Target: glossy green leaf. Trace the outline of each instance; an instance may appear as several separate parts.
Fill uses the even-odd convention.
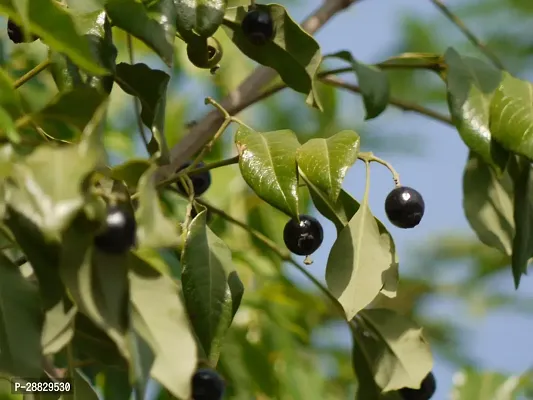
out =
[[[454,378],[454,385],[451,396],[451,400],[478,400],[487,399],[487,396],[494,399],[501,400],[516,400],[519,393],[520,376],[508,376],[495,372],[485,372],[475,371],[471,369],[467,369],[457,373]]]
[[[176,8],[177,18],[177,30],[187,42],[190,37],[196,35],[205,38],[213,36],[223,21],[226,10],[228,4],[228,0],[173,0]]]
[[[205,353],[214,365],[218,361],[223,338],[240,304],[244,291],[244,287],[233,266],[231,252],[224,242],[213,233],[206,225],[206,211],[201,211],[190,224],[182,254],[181,262],[183,267],[181,277],[183,292],[188,314]]]
[[[282,130],[271,132],[249,134],[236,143],[240,154],[239,165],[243,178],[259,197],[274,207],[294,218],[298,217],[298,180],[296,160],[296,152],[300,145],[293,131],[287,130]]]
[[[501,72],[490,65],[478,59],[470,57],[462,57],[451,47],[445,54],[445,59],[447,66],[447,73],[446,78],[448,103],[453,122],[465,144],[476,153],[499,174],[503,172],[509,156],[507,151],[497,142],[497,134],[492,127],[493,112],[491,104],[493,100],[494,92],[499,85],[503,77]]]
[[[76,305],[97,327],[101,329],[113,340],[124,357],[129,358],[129,352],[127,338],[127,331],[129,324],[128,300],[129,296],[128,273],[128,253],[120,255],[105,254],[94,248],[92,242],[95,233],[99,226],[87,220],[84,214],[80,214],[65,233],[63,240],[63,249],[61,258],[60,271],[63,281]]]
[[[299,168],[303,171],[307,178],[317,189],[326,194],[328,198],[332,203],[336,202],[342,187],[342,183],[349,168],[354,164],[357,159],[360,143],[360,137],[356,132],[348,130],[344,130],[326,139],[318,138],[309,140],[297,150],[296,160]]]
[[[74,322],[77,311],[76,306],[72,305],[70,301],[66,300],[58,302],[53,308],[46,311],[41,341],[44,355],[57,354],[61,350],[70,342],[74,335]]]
[[[54,97],[46,107],[39,111],[24,118],[22,124],[21,120],[17,121],[21,125],[27,125],[32,121],[38,125],[52,138],[64,140],[71,140],[78,139],[80,134],[92,118],[96,111],[103,103],[106,96],[102,93],[95,89],[90,87],[80,87],[69,91],[60,93]]]
[[[502,144],[506,149],[526,157],[533,161],[533,85],[531,82],[518,79],[512,76],[508,73],[504,71],[501,83],[495,91],[490,107],[490,129],[495,140]]]
[[[90,75],[86,77],[85,82],[88,85],[106,94],[110,94],[114,83],[113,75],[115,74],[116,66],[116,60],[118,52],[113,42],[112,27],[107,15],[104,11],[97,11],[84,16],[83,24],[79,22],[77,23],[83,27],[83,31],[90,44],[93,53],[98,63],[111,73],[104,76],[98,76]]]
[[[316,74],[322,59],[319,45],[314,38],[302,29],[300,25],[291,18],[285,8],[278,4],[257,4],[257,8],[267,10],[273,19],[275,36],[272,41],[262,46],[255,46],[244,35],[241,28],[241,22],[247,12],[247,7],[239,7],[227,10],[224,22],[224,30],[242,53],[258,63],[272,68],[278,72],[282,80],[291,88],[296,91],[307,95],[306,103],[320,109],[321,107],[315,87]]]
[[[197,365],[196,352],[196,342],[190,330],[185,309],[181,302],[179,290],[171,277],[161,274],[150,265],[140,258],[133,256],[129,274],[131,287],[131,300],[136,318],[141,318],[149,330],[144,338],[151,347],[155,355],[155,360],[151,370],[151,376],[165,387],[174,396],[185,399],[191,396],[191,379]]]
[[[9,372],[15,376],[39,378],[41,373],[41,346],[42,312],[38,289],[22,276],[20,272],[13,263],[2,254],[0,256],[0,370]]]
[[[140,178],[138,191],[139,195],[139,206],[135,214],[137,225],[137,238],[139,247],[158,248],[175,247],[181,243],[179,224],[167,218],[163,213],[162,207],[156,187],[155,175],[156,167],[152,166]]]
[[[388,77],[383,71],[374,66],[365,64],[353,58],[349,51],[340,51],[327,57],[332,57],[339,58],[350,63],[357,77],[366,112],[365,120],[373,119],[380,115],[388,106],[390,98],[390,85]]]
[[[120,87],[127,93],[138,98],[140,100],[142,107],[141,117],[143,122],[151,131],[153,136],[149,144],[149,149],[151,154],[159,158],[162,163],[168,161],[169,153],[168,146],[165,139],[164,130],[166,95],[167,86],[170,79],[169,75],[159,70],[152,69],[144,64],[138,64],[132,65],[124,63],[117,64],[117,71],[116,80]]]
[[[103,9],[108,0],[66,0],[66,4],[67,4],[69,8],[77,12],[84,13],[89,13],[98,11]]]
[[[73,59],[71,60],[88,72],[97,75],[103,75],[110,72],[100,66],[94,58],[87,39],[80,35],[77,30],[71,14],[70,14],[54,0],[27,0],[27,21],[32,32],[36,34],[49,46],[54,50],[62,53]],[[23,25],[22,17],[17,11],[18,6],[14,3],[18,0],[0,0],[0,10],[11,18],[17,23]]]
[[[463,176],[463,206],[467,219],[481,242],[508,255],[512,255],[512,245],[515,229],[515,225],[513,217],[514,207],[513,182],[507,173],[498,178],[490,166],[474,153],[470,152],[469,158]]]
[[[429,344],[425,339],[421,328],[405,317],[390,309],[368,309],[360,311],[357,322],[360,326],[354,336],[355,345],[363,348],[368,357],[353,359],[354,369],[365,368],[371,371],[375,382],[384,392],[396,390],[406,387],[411,388],[419,388],[422,381],[433,368],[433,361]],[[361,327],[365,333],[361,334]]]
[[[338,300],[345,310],[346,318],[350,320],[376,297],[388,282],[390,273],[394,277],[398,268],[398,261],[393,240],[389,233],[380,226],[368,207],[367,196],[365,196],[358,210],[338,236],[329,254],[326,269],[326,281],[329,289]]]
[[[150,168],[151,164],[148,160],[142,159],[131,159],[126,162],[122,164],[118,165],[111,170],[110,177],[116,180],[122,181],[131,189],[137,188],[140,179],[143,174]]]
[[[533,177],[531,163],[527,158],[513,156],[509,167],[509,171],[513,178],[514,190],[514,212],[515,234],[513,238],[511,264],[514,280],[515,288],[518,288],[521,276],[527,273],[527,267],[530,259],[533,255]]]
[[[173,0],[161,0],[141,3],[136,1],[126,0],[107,0],[105,7],[107,13],[113,24],[142,41],[149,47],[158,54],[161,58],[168,66],[172,66],[174,50],[176,11]]]

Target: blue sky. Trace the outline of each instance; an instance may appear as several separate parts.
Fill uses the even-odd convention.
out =
[[[387,155],[387,160],[393,164],[402,177],[402,184],[414,187],[423,194],[426,205],[426,213],[423,221],[416,229],[408,230],[398,229],[385,222],[395,239],[399,253],[401,273],[407,271],[416,259],[416,248],[426,243],[429,238],[441,233],[465,233],[473,235],[464,216],[462,205],[462,174],[468,151],[453,128],[417,115],[389,109],[384,116],[370,123],[374,127],[380,127],[391,136],[414,132],[407,140],[424,140],[421,155],[409,156],[405,154]],[[435,16],[439,12],[429,1],[409,0],[394,2],[383,0],[368,0],[356,5],[336,18],[316,36],[325,54],[345,49],[350,51],[359,60],[370,63],[382,61],[381,57],[393,46],[400,27],[402,16],[408,14]],[[519,374],[531,367],[531,357],[521,349],[528,347],[533,322],[522,315],[503,309],[482,319],[476,319],[455,302],[442,299],[436,299],[428,304],[428,312],[454,319],[468,332],[468,336],[462,339],[465,350],[484,368],[511,374]],[[392,181],[389,173],[383,166],[374,165],[372,171],[370,206],[374,214],[383,221],[386,221],[383,205],[386,195],[392,188]],[[326,229],[324,244],[314,255],[311,272],[322,278],[329,251],[335,238],[335,232],[331,223],[321,218]],[[434,370],[438,381],[438,390],[433,399],[438,400],[447,399],[452,385],[452,378],[455,368],[437,357]],[[364,175],[362,165],[357,165],[349,171],[344,185],[348,191],[360,198],[363,191]],[[348,94],[343,102],[346,111],[354,115],[357,109],[358,120],[354,120],[354,126],[360,124],[363,118],[361,101]],[[299,21],[322,2],[316,0],[308,0],[304,6],[289,8],[292,14]],[[507,293],[513,294],[512,278],[510,273],[494,283],[494,287]],[[520,292],[531,294],[533,283],[527,276],[521,283]],[[350,344],[350,339],[346,331],[338,332]],[[443,271],[442,278],[449,277],[447,271]]]

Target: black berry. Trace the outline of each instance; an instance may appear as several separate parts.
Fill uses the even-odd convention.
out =
[[[259,46],[263,45],[272,40],[274,36],[274,25],[273,20],[269,12],[263,9],[252,9],[244,17],[241,24],[242,30],[246,38],[253,44]]]
[[[285,245],[292,253],[304,256],[308,256],[315,252],[320,246],[323,240],[323,228],[318,220],[308,215],[299,215],[300,221],[292,220],[288,221],[285,226],[283,234]]]
[[[201,173],[195,174],[189,176],[192,182],[193,187],[195,196],[200,196],[207,191],[211,184],[211,176],[210,171],[206,171]],[[187,192],[181,183],[182,182],[178,182],[177,187],[180,192],[187,195]],[[179,168],[177,172],[178,172],[191,165],[191,162],[187,162]],[[196,165],[195,169],[205,166],[205,165],[202,161]]]
[[[221,400],[225,389],[225,383],[217,372],[211,369],[201,368],[197,370],[192,379],[192,396],[193,400]]]
[[[392,190],[388,195],[385,201],[385,209],[387,216],[391,223],[400,228],[413,228],[419,224],[424,214],[425,206],[423,198],[419,192],[412,188],[404,186],[400,186]]]
[[[436,390],[436,381],[433,373],[431,371],[423,380],[419,389],[405,388],[400,389],[399,393],[403,400],[429,400],[434,394]]]
[[[133,215],[116,206],[113,206],[108,209],[105,225],[102,231],[94,239],[95,246],[100,250],[107,253],[116,254],[126,253],[135,243],[136,235],[136,222]]]
[[[30,35],[30,38],[28,39],[25,38],[22,28],[9,18],[7,28],[7,33],[9,38],[13,43],[17,44],[27,42],[32,42],[38,39],[38,36],[34,35]]]

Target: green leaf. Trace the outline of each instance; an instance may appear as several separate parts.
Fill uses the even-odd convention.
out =
[[[12,209],[25,216],[35,224],[47,239],[57,239],[62,231],[70,222],[85,203],[86,196],[82,191],[82,184],[87,177],[99,163],[99,154],[87,147],[85,141],[79,144],[66,147],[58,147],[40,146],[29,156],[23,161],[14,165],[13,181],[7,193],[7,202]]]
[[[228,1],[226,0],[174,0],[177,14],[177,28],[184,39],[188,42],[190,37],[196,35],[205,38],[213,36],[223,21]]]
[[[276,4],[256,4],[257,8],[269,12],[273,20],[275,36],[272,41],[262,46],[255,46],[246,38],[241,28],[241,22],[247,12],[247,7],[228,9],[224,21],[224,30],[242,53],[258,63],[276,70],[285,84],[294,90],[307,95],[306,103],[322,110],[315,86],[316,75],[322,59],[319,45],[314,38],[302,29],[300,25],[291,18],[283,6]]]
[[[307,180],[305,174],[301,173],[301,176],[308,186],[311,197],[315,206],[320,213],[334,223],[339,236],[359,209],[361,205],[349,194],[341,189],[340,193],[335,203],[330,202],[325,195]],[[382,274],[383,284],[381,291],[382,294],[390,298],[395,298],[397,292],[399,280],[399,264],[394,241],[392,236],[384,224],[378,219],[374,217],[381,236],[385,242],[389,243],[389,248],[396,262]]]
[[[213,233],[206,225],[206,211],[202,211],[194,218],[189,227],[181,259],[183,268],[181,277],[183,292],[188,313],[197,336],[209,360],[215,365],[219,356],[223,338],[240,304],[244,291],[244,287],[233,267],[231,252],[224,242]]]
[[[115,368],[111,368],[107,367],[104,372],[103,399],[130,399],[132,391],[132,388],[129,381],[128,371],[122,371]]]
[[[330,202],[324,193],[319,190],[308,180],[304,173],[300,171],[300,175],[307,185],[313,202],[319,213],[334,223],[337,229],[337,234],[339,234],[345,227],[358,210],[360,206],[358,201],[345,191],[341,189],[338,197],[335,203]]]
[[[326,139],[318,138],[309,140],[297,150],[296,159],[299,168],[305,174],[307,178],[317,189],[326,194],[328,198],[332,203],[336,202],[342,187],[342,183],[349,168],[355,163],[359,151],[360,141],[360,137],[356,132],[348,130],[344,130]]]
[[[65,54],[75,63],[88,72],[95,75],[103,75],[110,72],[100,66],[94,58],[87,39],[79,34],[77,30],[72,16],[54,0],[27,0],[27,15],[23,16],[17,12],[18,5],[14,4],[19,0],[0,0],[0,11],[6,14],[18,24],[23,26],[23,18],[27,18],[31,31],[36,34],[51,48],[56,51]]]
[[[507,173],[503,174],[501,178],[497,177],[495,172],[476,153],[470,152],[463,176],[463,206],[467,220],[481,242],[508,255],[512,255],[512,245],[515,229],[513,217],[514,208],[513,203],[513,182]]]
[[[512,76],[507,72],[503,72],[503,78],[500,84],[495,91],[490,108],[490,128],[493,136],[504,148],[533,160],[533,83],[518,79]]]
[[[0,107],[2,108],[14,119],[21,117],[24,113],[24,110],[22,106],[22,97],[20,93],[15,89],[13,81],[5,70],[0,68]]]
[[[46,311],[41,341],[44,355],[56,354],[66,346],[72,339],[74,335],[74,322],[77,311],[76,306],[73,306],[69,300],[59,301],[53,308]]]
[[[110,177],[115,180],[122,181],[127,185],[129,189],[133,190],[137,188],[140,179],[143,174],[150,168],[151,164],[148,160],[142,159],[131,159],[126,162],[115,167],[111,169]]]
[[[128,299],[129,295],[128,276],[128,253],[121,255],[114,255],[102,253],[93,247],[92,240],[99,225],[87,220],[84,214],[80,213],[63,236],[63,248],[60,267],[60,274],[72,298],[80,311],[88,317],[95,325],[101,329],[113,340],[124,357],[129,358],[126,335],[129,324]]]
[[[99,396],[87,378],[81,374],[79,370],[74,370],[71,375],[72,383],[73,394],[64,395],[62,396],[65,400],[69,399],[76,400],[99,400]]]
[[[502,79],[502,72],[488,64],[478,59],[470,57],[461,57],[454,49],[450,48],[445,52],[445,59],[447,66],[447,74],[446,79],[448,104],[453,122],[465,144],[476,153],[500,175],[503,171],[507,162],[509,154],[498,142],[497,132],[492,129],[493,112],[491,104],[493,100],[494,92],[500,84]]]
[[[113,24],[145,43],[150,48],[158,54],[165,63],[170,67],[173,62],[175,31],[175,23],[177,16],[173,0],[161,0],[141,3],[136,1],[126,0],[108,0],[105,6],[107,13]]]
[[[140,100],[142,107],[141,117],[143,122],[151,131],[153,136],[149,144],[150,154],[158,158],[162,164],[168,161],[169,153],[168,146],[165,139],[164,130],[166,95],[167,86],[170,79],[169,75],[159,70],[152,69],[144,64],[138,64],[132,65],[124,63],[117,64],[117,73],[116,77],[118,85],[127,93],[136,97]]]
[[[357,327],[353,330],[354,346],[364,353],[364,357],[353,357],[354,368],[359,378],[359,384],[364,385],[359,375],[360,371],[366,376],[370,373],[375,384],[385,392],[396,390],[403,388],[419,388],[422,381],[433,368],[433,361],[430,348],[422,333],[422,329],[408,319],[392,310],[379,308],[362,310],[357,321]]]
[[[296,152],[300,145],[293,131],[286,130],[249,134],[236,143],[240,154],[239,165],[243,178],[259,197],[274,207],[294,218],[298,217],[298,179],[296,161]]]
[[[9,372],[15,376],[40,378],[42,368],[41,363],[41,331],[43,318],[38,290],[34,285],[23,277],[17,267],[4,255],[0,253],[0,370]]]
[[[373,119],[380,115],[388,106],[390,98],[390,85],[388,77],[383,71],[374,66],[365,64],[354,59],[349,51],[341,51],[328,56],[328,58],[339,58],[350,63],[357,77],[366,112],[365,120]]]
[[[518,392],[520,388],[520,377],[516,376],[508,376],[495,372],[487,372],[475,371],[471,369],[459,371],[454,379],[453,400],[485,400],[489,396],[494,399],[501,400],[513,400],[517,399]]]
[[[106,97],[106,95],[91,87],[80,87],[69,91],[60,93],[54,97],[46,107],[39,111],[17,121],[18,125],[27,125],[32,121],[38,125],[51,137],[57,139],[70,141],[79,138],[80,133],[90,121],[98,108],[102,105]]]
[[[363,200],[354,216],[339,234],[331,249],[326,266],[326,280],[328,287],[344,308],[348,320],[352,319],[358,312],[372,302],[386,284],[390,285],[388,277],[397,275],[398,261],[394,244],[390,235],[386,230],[382,229],[368,207],[368,189]],[[369,184],[367,180],[367,189]]]
[[[519,286],[521,275],[526,274],[529,260],[533,255],[533,200],[533,175],[531,172],[531,163],[527,158],[513,156],[509,168],[509,173],[513,176],[514,192],[514,212],[515,234],[513,239],[511,264],[515,286],[516,289]]]
[[[186,399],[191,397],[191,378],[196,369],[197,360],[196,351],[196,342],[190,330],[185,310],[181,302],[178,288],[171,277],[161,274],[141,258],[133,255],[129,273],[131,289],[131,300],[134,311],[134,318],[141,318],[148,331],[144,334],[150,337],[145,337],[139,332],[151,347],[155,355],[155,360],[151,370],[151,377],[160,383],[174,396]]]
[[[156,187],[155,176],[156,166],[152,166],[144,173],[140,179],[138,192],[139,206],[135,214],[137,225],[138,247],[158,248],[177,247],[181,242],[179,224],[169,219],[164,215]]]
[[[97,76],[91,75],[86,78],[86,84],[106,94],[110,94],[114,83],[113,76],[116,70],[116,60],[118,53],[117,49],[114,45],[111,24],[104,11],[96,11],[85,16],[86,21],[83,22],[86,24],[84,31],[89,42],[95,58],[102,67],[110,71],[110,74],[103,76]]]
[[[49,70],[59,91],[61,92],[72,91],[75,87],[83,86],[83,80],[78,66],[71,61],[68,57],[63,54],[50,49],[48,56],[50,63]]]

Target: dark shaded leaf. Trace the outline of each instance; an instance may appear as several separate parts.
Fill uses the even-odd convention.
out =
[[[233,267],[231,252],[224,242],[215,235],[206,225],[206,211],[202,211],[194,218],[189,227],[181,259],[183,267],[181,278],[185,302],[189,316],[205,353],[214,366],[219,356],[223,338],[239,306],[244,292],[244,287]]]
[[[339,58],[350,63],[357,77],[366,112],[365,120],[373,119],[380,115],[388,106],[390,98],[390,85],[388,77],[384,72],[374,66],[365,64],[354,59],[350,52],[346,51],[341,51],[327,56],[333,58]]]
[[[150,154],[158,158],[160,162],[164,163],[168,161],[169,153],[168,146],[165,139],[164,132],[164,127],[166,96],[167,87],[170,77],[162,71],[152,69],[144,64],[138,64],[132,65],[124,63],[117,64],[117,73],[116,77],[118,85],[127,93],[136,97],[140,100],[142,107],[141,117],[143,122],[152,131],[152,137],[149,144]]]
[[[274,28],[275,36],[273,40],[262,46],[255,46],[246,38],[241,28],[241,23],[247,11],[247,7],[239,7],[227,10],[224,22],[224,30],[240,50],[251,59],[261,64],[272,68],[278,72],[284,82],[294,90],[307,95],[306,103],[320,109],[321,109],[315,86],[316,74],[322,59],[319,46],[315,39],[301,28],[289,15],[283,6],[276,4],[256,4],[258,9],[263,9],[269,12],[274,22]]]

